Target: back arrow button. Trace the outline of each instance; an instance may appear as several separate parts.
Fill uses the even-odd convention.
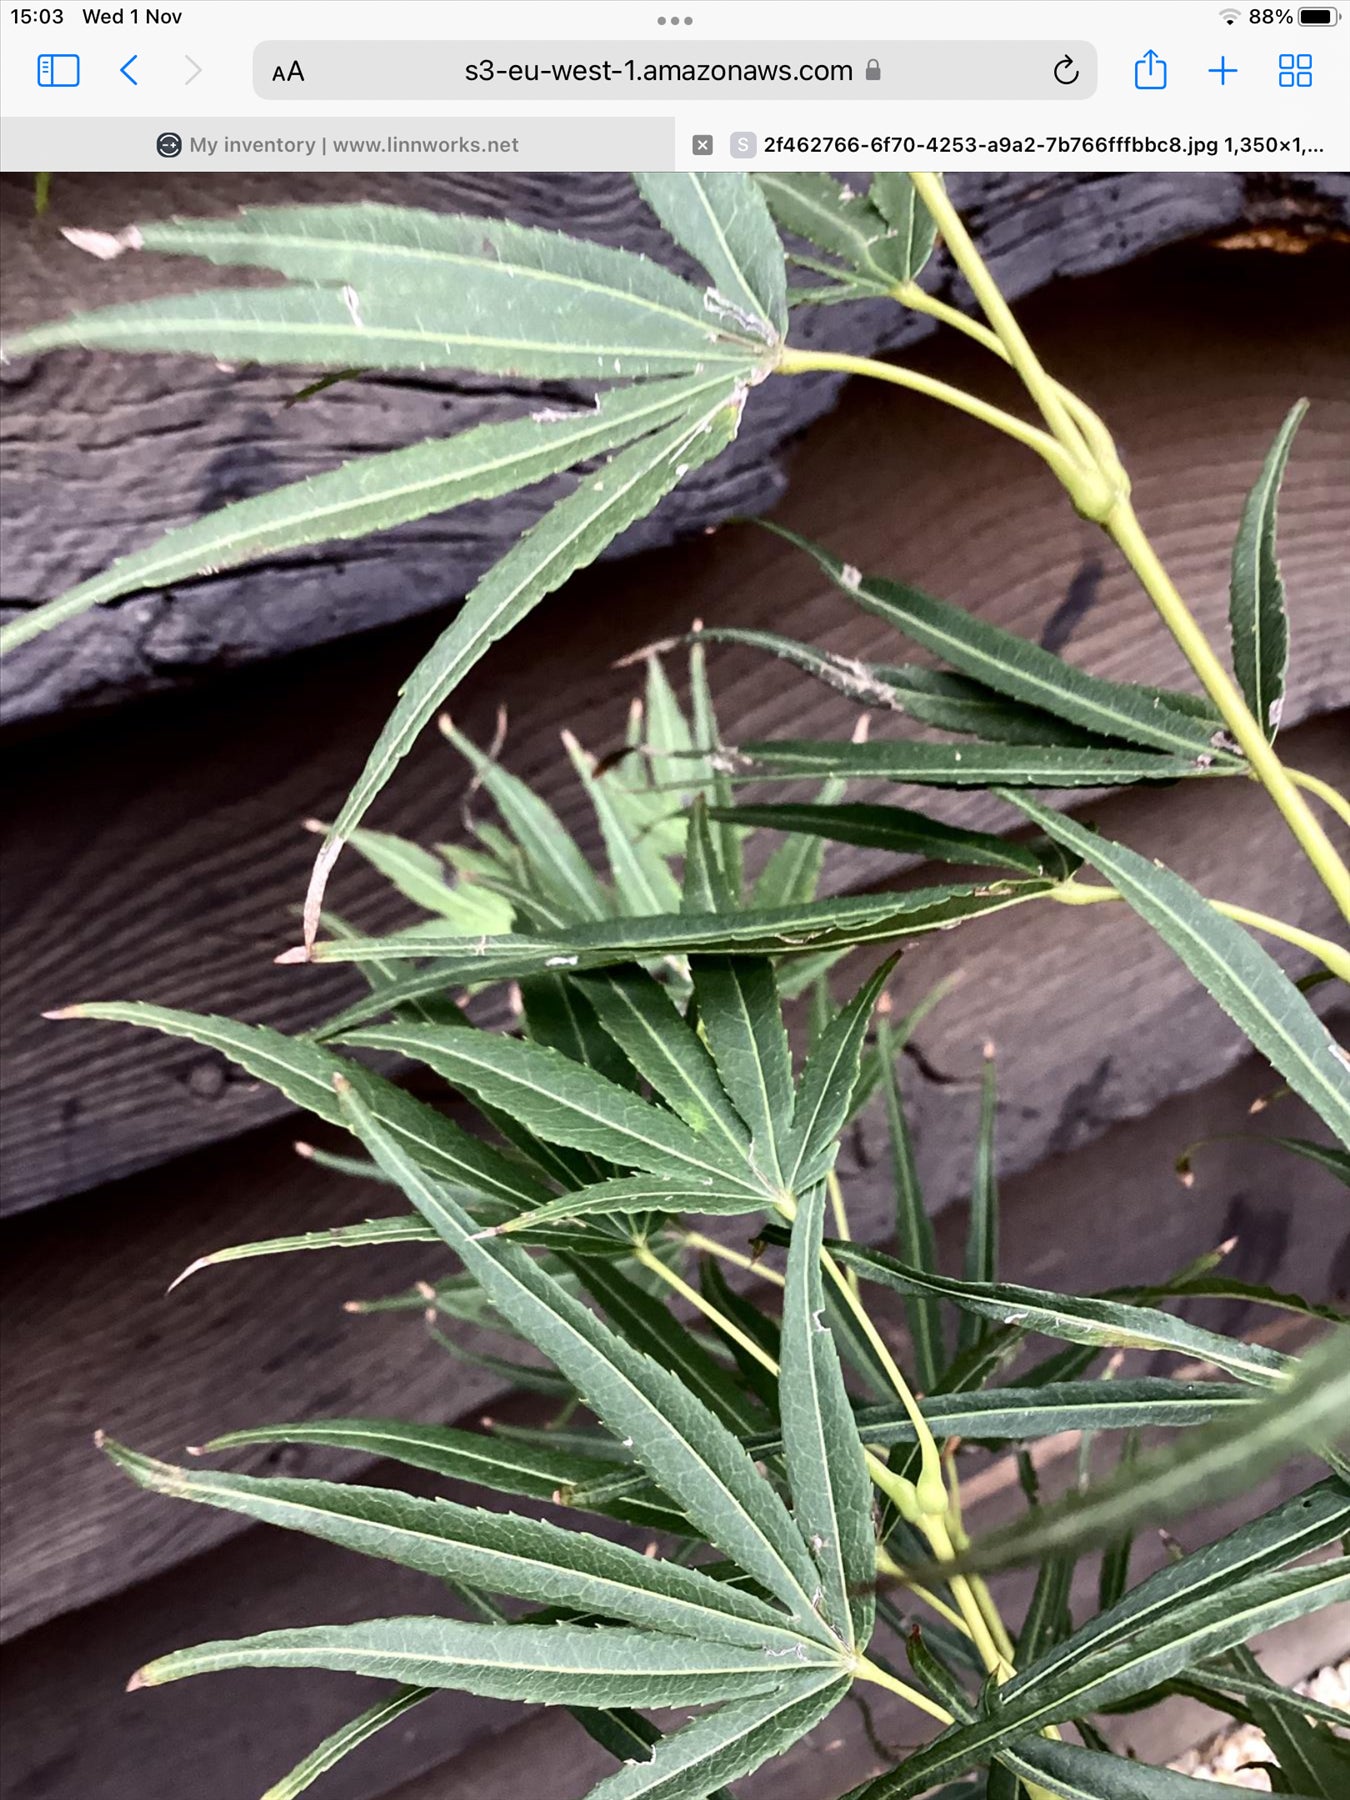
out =
[[[133,54],[124,64],[120,66],[119,72],[132,86],[138,86],[137,78],[130,73],[131,66],[138,58],[137,54]]]
[[[197,64],[193,58],[185,54],[185,58],[191,66],[192,72],[187,79],[184,85],[191,85],[201,72],[201,65]]]

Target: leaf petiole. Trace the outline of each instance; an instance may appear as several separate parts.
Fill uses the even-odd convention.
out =
[[[705,1316],[744,1351],[776,1377],[779,1372],[778,1363],[724,1313],[689,1284],[675,1270],[655,1255],[645,1243],[637,1243],[633,1249],[634,1260],[654,1274]]]
[[[1098,471],[1082,432],[1070,416],[1059,389],[1045,371],[969,235],[937,174],[913,171],[911,181],[935,223],[941,237],[969,285],[1019,376],[1057,441],[1072,458],[1077,471],[1099,473],[1106,484],[1106,471]],[[1095,508],[1086,515],[1097,516]]]
[[[1011,366],[1012,360],[1006,346],[993,329],[958,308],[938,299],[911,281],[895,285],[890,291],[891,297],[905,307],[949,326],[982,346]],[[1062,384],[1046,376],[1067,412],[1078,427],[1086,444],[1100,467],[1128,491],[1128,478],[1120,462],[1110,432],[1097,414],[1078,396]]]
[[[1079,469],[1062,445],[1047,432],[959,388],[912,369],[846,353],[800,351],[785,346],[775,367],[778,374],[791,375],[818,372],[836,372],[869,377],[934,398],[996,429],[1033,450],[1052,467],[1063,484],[1071,490]]]
[[[1329,939],[1263,913],[1236,904],[1211,899],[1207,903],[1216,912],[1237,922],[1286,942],[1310,953],[1338,978],[1350,983],[1350,953]],[[1062,904],[1081,905],[1123,900],[1124,896],[1114,888],[1096,886],[1071,879],[1050,890],[1047,897]]]
[[[842,1240],[849,1241],[851,1237],[847,1209],[840,1181],[836,1172],[832,1169],[825,1178],[836,1234]],[[846,1280],[856,1293],[858,1287],[858,1279],[854,1271],[848,1270],[844,1272]]]
[[[1081,409],[1070,410],[1062,389],[1046,374],[936,174],[915,172],[910,177],[1011,362],[1053,432],[1057,454],[1052,456],[1025,435],[1029,429],[1016,420],[1014,434],[1041,451],[1081,513],[1101,524],[1125,557],[1247,759],[1345,917],[1350,918],[1350,872],[1299,791],[1300,784],[1293,780],[1159,559],[1130,504],[1129,489],[1105,426]],[[969,396],[961,395],[961,409],[982,416]],[[1006,432],[1010,415],[986,420]]]
[[[714,1256],[780,1288],[785,1284],[782,1274],[759,1261],[697,1231],[683,1231],[672,1235],[688,1249]]]
[[[892,1557],[880,1544],[877,1551],[877,1565],[878,1573],[898,1583],[926,1605],[965,1637],[970,1638],[969,1629],[961,1614],[942,1600],[928,1588],[914,1581],[908,1571]]]
[[[1328,781],[1286,765],[1286,773],[1295,786],[1317,796],[1348,825],[1350,825],[1350,799]]]
[[[946,1726],[954,1722],[953,1717],[948,1711],[919,1690],[910,1686],[863,1655],[858,1655],[854,1665],[854,1672],[857,1679],[874,1683],[896,1694]]]
[[[913,1502],[921,1512],[945,1513],[949,1501],[936,1442],[908,1383],[856,1290],[832,1254],[827,1250],[822,1252],[822,1265],[835,1283],[892,1383],[914,1427],[921,1457],[921,1471],[918,1484],[905,1483],[906,1488],[914,1488]],[[910,1502],[893,1492],[892,1496],[903,1511]],[[892,1484],[897,1480],[884,1464],[880,1464]]]

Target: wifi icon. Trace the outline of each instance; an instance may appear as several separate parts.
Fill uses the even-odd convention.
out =
[[[1220,16],[1226,24],[1230,26],[1237,21],[1242,16],[1239,8],[1226,8],[1221,10]]]

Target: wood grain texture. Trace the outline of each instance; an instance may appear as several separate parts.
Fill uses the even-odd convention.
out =
[[[539,388],[462,376],[375,375],[288,410],[284,407],[303,377],[253,368],[226,370],[192,359],[67,352],[6,368],[6,602],[26,607],[62,591],[173,524],[344,460],[520,411]],[[559,489],[551,483],[528,494],[417,523],[366,541],[279,557],[258,570],[226,573],[84,616],[17,655],[4,692],[4,718],[33,717],[173,685],[211,665],[228,667],[436,608],[458,598]],[[96,263],[58,235],[63,225],[107,227],[169,213],[218,214],[241,204],[370,198],[512,216],[672,258],[626,176],[160,176],[62,176],[47,216],[34,218],[28,180],[13,177],[0,188],[6,278],[1,302],[7,330],[90,305],[239,282],[240,274],[162,258]],[[1350,178],[1140,174],[1103,177],[1026,174],[955,176],[952,186],[993,269],[1014,299],[1058,279],[1125,265],[1159,246],[1202,234],[1304,244],[1346,233]],[[757,390],[738,443],[628,535],[621,548],[655,544],[768,504],[782,489],[781,446],[834,401],[838,377],[772,382]],[[929,335],[929,322],[886,303],[807,310],[793,324],[797,342],[867,352],[907,345]],[[932,279],[951,293],[952,269],[938,263]]]
[[[286,1129],[275,1126],[235,1144],[224,1157],[211,1149],[50,1212],[12,1222],[6,1233],[4,1382],[0,1413],[3,1462],[0,1502],[9,1571],[1,1627],[9,1635],[88,1596],[138,1580],[234,1533],[239,1522],[193,1507],[160,1514],[148,1536],[129,1527],[130,1486],[91,1446],[96,1427],[158,1455],[179,1456],[185,1444],[268,1418],[379,1412],[451,1417],[501,1389],[501,1378],[447,1357],[426,1339],[418,1314],[366,1320],[343,1312],[343,1302],[356,1295],[404,1290],[416,1279],[450,1270],[450,1258],[427,1245],[406,1245],[353,1256],[329,1252],[203,1271],[170,1296],[167,1287],[198,1256],[228,1244],[398,1212],[398,1198],[386,1187],[336,1177],[294,1154]],[[279,1465],[275,1454],[260,1450],[245,1460],[255,1470]],[[307,1468],[313,1457],[284,1451],[279,1467]],[[339,1457],[344,1473],[361,1462]]]
[[[52,1212],[17,1229],[48,1234],[10,1274],[35,1296],[12,1335],[18,1391],[4,1432],[17,1522],[8,1538],[14,1599],[30,1617],[84,1605],[27,1633],[4,1654],[10,1733],[5,1800],[180,1800],[253,1800],[269,1779],[362,1703],[366,1685],[327,1675],[232,1675],[124,1697],[124,1676],[149,1654],[205,1636],[438,1604],[420,1580],[298,1537],[225,1520],[226,1543],[214,1514],[141,1494],[116,1478],[87,1448],[88,1418],[104,1418],[147,1449],[173,1453],[187,1436],[298,1403],[317,1413],[356,1404],[430,1418],[453,1416],[465,1402],[430,1349],[411,1344],[399,1322],[333,1318],[317,1257],[207,1276],[162,1306],[157,1297],[179,1245],[143,1274],[104,1237],[88,1228],[88,1275],[71,1274],[68,1233],[56,1233]],[[1247,1108],[1269,1080],[1250,1062],[1214,1085],[1166,1102],[1149,1119],[1115,1126],[1093,1145],[1005,1184],[1004,1272],[1011,1278],[1075,1289],[1153,1279],[1234,1234],[1231,1274],[1343,1302],[1350,1285],[1344,1192],[1319,1170],[1246,1141],[1218,1141],[1197,1160],[1195,1187],[1183,1191],[1170,1171],[1177,1148],[1196,1137],[1251,1129]],[[603,1769],[566,1718],[522,1720],[520,1710],[450,1696],[417,1713],[331,1782],[333,1800],[372,1800],[417,1775],[425,1784],[402,1795],[415,1800],[569,1800]],[[847,1710],[800,1760],[784,1767],[782,1794],[812,1800],[848,1785],[807,1779],[836,1736],[859,1757],[857,1719]],[[1182,1541],[1196,1546],[1276,1497],[1274,1485],[1184,1527]],[[977,1522],[992,1521],[1008,1504],[1012,1482],[1002,1474],[966,1475]],[[1228,1331],[1269,1330],[1277,1314],[1193,1302],[1196,1319]],[[959,1219],[954,1208],[937,1225],[944,1266],[959,1267]],[[279,1466],[340,1473],[351,1467],[332,1453],[307,1452]],[[244,1381],[231,1331],[258,1334],[255,1371]],[[212,1223],[182,1207],[181,1247],[199,1248]],[[918,1720],[888,1714],[886,1736],[901,1743],[919,1732]],[[365,1257],[346,1263],[344,1292],[376,1273]],[[903,1357],[897,1307],[882,1303],[884,1328]],[[69,1387],[74,1397],[50,1418],[37,1398]],[[1136,1572],[1146,1572],[1162,1549],[1143,1539]],[[289,1369],[273,1353],[282,1337],[299,1343]],[[394,1354],[408,1354],[397,1393],[392,1387]],[[365,1478],[398,1481],[391,1469],[373,1468]],[[1288,1128],[1279,1108],[1261,1130]]]
[[[304,1027],[350,990],[340,974],[272,967],[271,954],[295,936],[294,914],[313,848],[297,821],[335,813],[403,675],[430,636],[428,622],[414,622],[349,646],[316,651],[67,731],[40,744],[11,743],[6,888],[4,1206],[22,1209],[256,1126],[285,1108],[270,1092],[236,1081],[216,1059],[127,1030],[48,1024],[39,1012],[78,998],[136,997]],[[1350,700],[1350,637],[1343,628],[1348,526],[1338,500],[1350,475],[1350,374],[1323,251],[1301,258],[1179,253],[1044,295],[1025,312],[1055,366],[1114,421],[1133,466],[1140,511],[1206,626],[1225,631],[1227,555],[1242,496],[1293,393],[1313,395],[1281,505],[1282,542],[1294,637],[1289,723]],[[858,386],[793,452],[793,487],[778,516],[880,572],[916,580],[1111,676],[1182,681],[1176,649],[1096,532],[1071,513],[1040,466],[1012,445],[945,411]],[[597,751],[617,742],[631,682],[608,667],[616,651],[685,628],[692,619],[772,627],[864,657],[894,654],[896,640],[825,587],[808,560],[754,528],[734,526],[685,546],[583,574],[475,672],[456,700],[456,719],[482,741],[503,698],[516,720],[505,755],[592,844],[595,837],[557,742],[561,727],[577,724]],[[727,737],[846,734],[853,720],[845,700],[759,657],[728,648],[713,659]],[[455,832],[463,772],[432,734],[401,768],[374,821],[426,842]],[[339,866],[332,897],[342,912],[377,929],[398,917],[382,884],[349,854]],[[949,342],[924,349],[922,366],[948,379],[994,383],[976,352]],[[929,803],[950,818],[985,825],[1007,816],[980,796],[946,796]],[[842,888],[878,878],[878,860],[845,854],[833,861],[831,880]]]

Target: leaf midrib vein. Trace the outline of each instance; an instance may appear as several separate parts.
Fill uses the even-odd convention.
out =
[[[691,286],[691,308],[687,312],[654,298],[583,277],[498,258],[479,257],[465,252],[337,239],[277,236],[262,237],[222,231],[194,236],[193,242],[238,243],[252,247],[263,246],[367,256],[387,255],[394,259],[501,272],[508,276],[580,289],[585,295],[613,298],[681,324],[706,330],[706,318],[696,309],[698,296]],[[320,286],[334,291],[350,278],[339,275],[320,280]],[[199,255],[204,253],[178,248],[157,253]],[[273,263],[261,258],[242,266],[274,267]],[[739,340],[751,348],[763,348],[747,338]],[[737,335],[724,330],[726,338]]]
[[[443,1548],[449,1555],[457,1550],[534,1570],[550,1572],[555,1566],[525,1552],[477,1543],[470,1539],[450,1539],[429,1530],[407,1524],[372,1519],[357,1513],[334,1513],[312,1503],[262,1495],[263,1504],[279,1512],[326,1521],[341,1520],[381,1533]],[[704,1602],[687,1596],[649,1588],[616,1576],[558,1564],[559,1575],[597,1584],[617,1595],[644,1596],[659,1605],[685,1611],[704,1622],[703,1630],[718,1641],[708,1622],[732,1621],[774,1636],[788,1637],[795,1643],[815,1644],[812,1640],[795,1631],[725,1607],[715,1607],[713,1594]],[[231,1485],[218,1483],[209,1477],[193,1477],[188,1499],[209,1495],[232,1496]],[[606,1549],[622,1549],[617,1544]],[[638,1626],[634,1629],[660,1629]]]

